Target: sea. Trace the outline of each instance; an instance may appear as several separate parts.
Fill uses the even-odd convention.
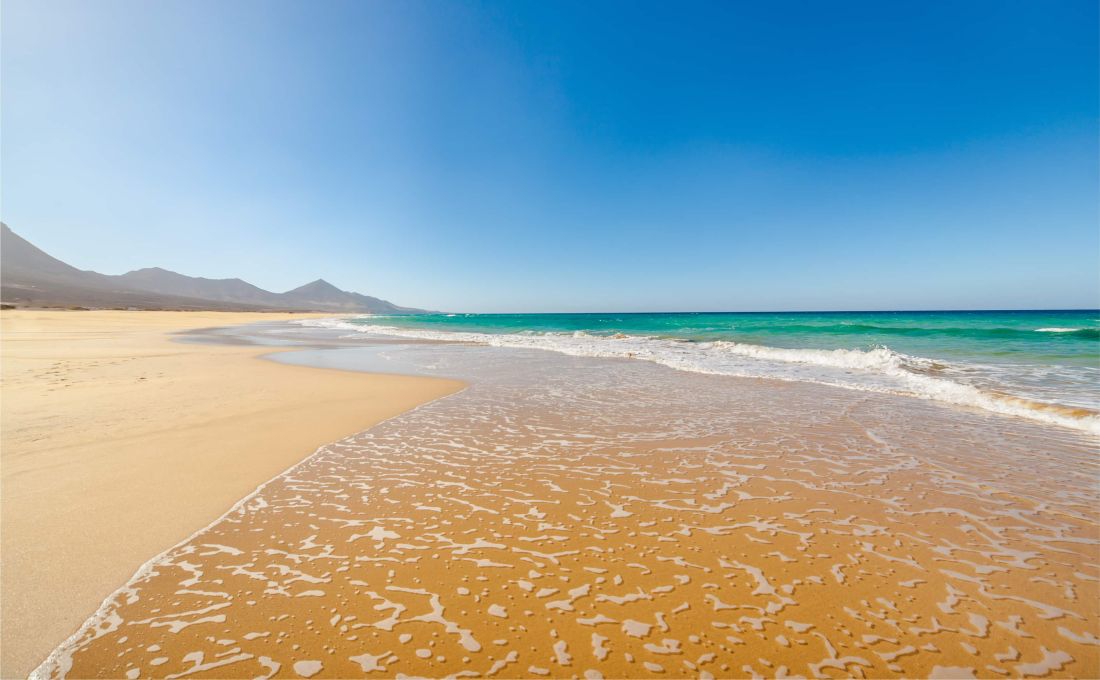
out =
[[[688,372],[824,384],[854,390],[905,395],[1044,422],[1100,434],[1100,310],[1012,311],[966,311],[606,313],[368,315],[304,321],[303,325],[346,330],[353,333],[544,350],[565,354],[652,362]]]

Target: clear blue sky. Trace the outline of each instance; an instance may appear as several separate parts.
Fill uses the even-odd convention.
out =
[[[73,265],[111,274],[154,264],[193,275],[241,278],[280,291],[322,276],[340,286],[405,304],[460,311],[1011,308],[1100,306],[1098,3],[1094,0],[947,2],[456,2],[3,1],[2,217],[14,230]]]

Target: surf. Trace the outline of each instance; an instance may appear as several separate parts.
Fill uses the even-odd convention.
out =
[[[595,334],[587,331],[559,332],[526,331],[509,333],[492,333],[400,327],[381,323],[378,317],[303,320],[296,323],[308,326],[411,339],[469,343],[497,347],[544,350],[574,356],[650,361],[678,370],[735,377],[818,383],[847,389],[908,396],[1042,422],[1100,435],[1100,413],[1088,408],[1037,399],[1027,394],[969,384],[959,377],[975,368],[900,352],[885,346],[862,349],[785,348],[726,340],[698,341],[619,333],[613,335]]]

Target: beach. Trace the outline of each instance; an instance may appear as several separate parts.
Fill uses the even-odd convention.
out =
[[[285,330],[304,350],[274,356],[281,364],[459,379],[467,388],[329,444],[239,502],[228,514],[126,578],[86,624],[38,669],[39,677],[388,677],[400,674],[431,677],[1095,677],[1100,671],[1096,437],[1070,428],[899,395],[864,392],[813,383],[699,374],[649,362],[463,343],[391,344],[373,335],[290,324]]]
[[[921,679],[1100,678],[1100,59],[1100,2],[534,2],[2,0],[0,254],[0,680],[297,680]]]
[[[145,562],[219,517],[243,497],[320,446],[461,388],[457,381],[417,377],[386,376],[287,366],[255,358],[280,348],[181,343],[170,334],[189,329],[303,317],[289,314],[249,313],[4,310],[0,317],[3,336],[2,491],[3,616],[0,665],[4,678],[26,675]]]

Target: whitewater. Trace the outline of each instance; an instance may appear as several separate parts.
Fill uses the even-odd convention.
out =
[[[301,320],[298,325],[347,331],[357,334],[476,344],[497,347],[545,350],[573,356],[649,361],[678,370],[706,374],[815,383],[854,390],[909,396],[1014,417],[1019,417],[1100,435],[1100,414],[1093,408],[1038,398],[1015,386],[1006,387],[999,378],[1005,374],[1004,366],[949,362],[901,353],[884,346],[862,349],[785,348],[726,340],[701,341],[620,333],[594,334],[585,331],[489,333],[402,327],[380,323],[377,317],[362,317]]]

